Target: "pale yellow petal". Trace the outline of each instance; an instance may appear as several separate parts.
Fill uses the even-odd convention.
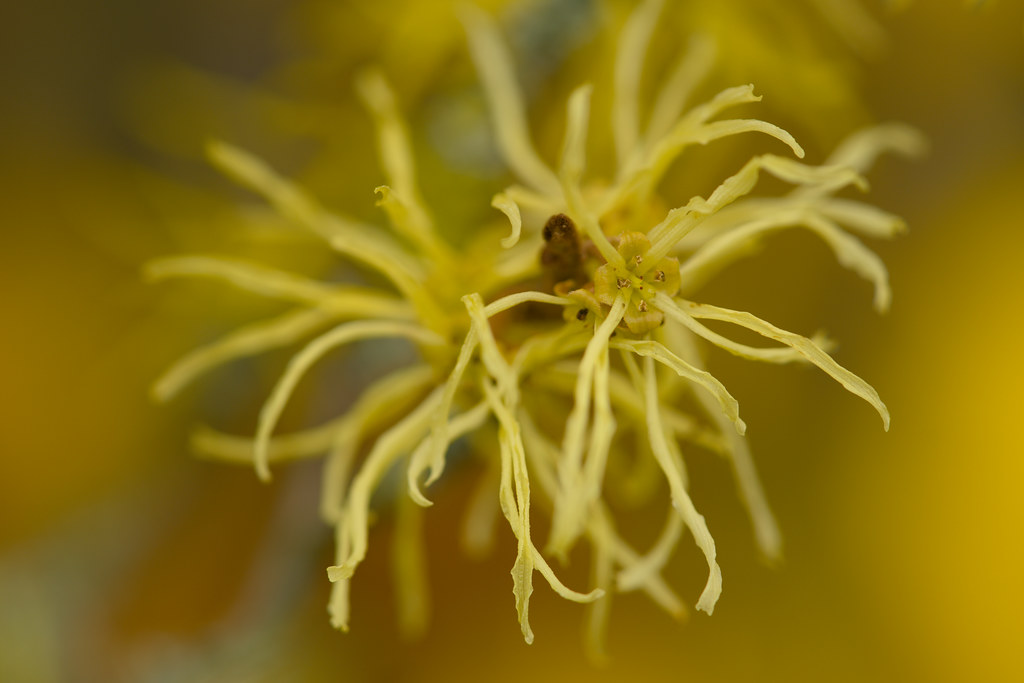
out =
[[[268,465],[268,445],[270,436],[279,417],[298,382],[308,369],[327,352],[341,345],[364,339],[387,337],[398,337],[405,338],[424,344],[443,344],[444,340],[428,330],[412,324],[387,321],[361,320],[343,324],[315,339],[291,359],[284,373],[261,410],[259,415],[254,455],[254,461],[257,472],[261,479],[269,481],[270,475]]]
[[[344,425],[333,434],[322,477],[320,503],[322,517],[328,522],[334,524],[341,519],[350,474],[357,456],[362,439],[382,429],[404,415],[413,404],[422,397],[434,377],[433,369],[427,365],[416,365],[391,373],[371,384],[359,397],[342,418]]]
[[[335,320],[336,316],[322,309],[309,309],[290,312],[282,316],[248,325],[235,331],[213,343],[195,349],[179,360],[160,377],[151,390],[156,400],[163,402],[172,398],[199,376],[220,365],[245,357],[259,354],[272,349],[288,346],[299,341]]]
[[[606,318],[597,328],[585,351],[579,368],[574,396],[574,405],[566,423],[561,459],[558,470],[559,490],[555,503],[551,535],[548,545],[549,550],[557,555],[565,554],[582,531],[587,513],[585,483],[582,470],[585,436],[591,408],[594,375],[600,355],[607,347],[609,339],[621,320],[625,310],[626,300],[620,296],[613,304]]]
[[[717,562],[715,544],[703,517],[695,508],[686,490],[666,441],[660,419],[660,411],[654,409],[659,403],[653,358],[644,358],[644,376],[646,387],[647,424],[652,450],[669,483],[673,505],[693,535],[696,543],[705,556],[709,569],[709,577],[696,605],[697,609],[712,614],[722,590],[722,582],[721,571]]]
[[[575,219],[578,226],[594,244],[605,260],[613,264],[621,265],[622,261],[621,257],[605,235],[590,204],[584,199],[581,188],[581,181],[586,159],[586,145],[590,111],[591,85],[587,84],[575,89],[570,96],[567,108],[566,127],[559,174],[562,192],[570,215]]]
[[[328,609],[332,626],[344,632],[348,632],[350,615],[350,597],[351,577],[343,575],[338,566],[327,567],[328,580],[332,583]],[[348,524],[336,524],[335,529],[336,562],[340,564],[342,558],[347,557],[350,551],[351,543]]]
[[[388,182],[393,189],[391,198],[386,195],[382,201],[385,208],[392,207],[388,212],[394,226],[399,233],[432,259],[447,262],[451,255],[446,245],[440,240],[429,212],[422,198],[416,177],[416,169],[407,127],[399,111],[395,95],[380,69],[370,68],[359,73],[355,82],[357,92],[373,118],[377,131],[379,157]]]
[[[572,301],[568,298],[536,291],[527,291],[505,296],[482,307],[483,315],[488,318],[495,316],[499,313],[524,303],[531,302],[544,303],[563,306],[572,305]]]
[[[590,100],[592,92],[592,85],[586,84],[575,89],[569,97],[567,111],[566,129],[561,158],[559,174],[563,187],[567,184],[578,185],[581,179],[586,163],[586,146],[590,112]]]
[[[648,149],[665,135],[679,117],[687,101],[697,87],[706,77],[713,65],[716,51],[714,41],[707,36],[698,35],[691,37],[686,53],[680,56],[669,75],[661,86],[654,104],[645,136],[646,145]]]
[[[833,191],[850,184],[866,188],[866,181],[854,171],[845,167],[833,166],[816,167],[773,155],[763,155],[750,159],[739,172],[723,181],[706,200],[698,197],[689,201],[684,217],[676,223],[657,230],[652,230],[649,236],[653,244],[645,264],[655,262],[666,256],[684,235],[688,234],[701,221],[703,216],[710,215],[749,193],[757,182],[762,170],[784,181],[800,185],[810,185],[825,191]],[[645,268],[641,268],[640,273],[646,272]]]
[[[432,420],[428,449],[423,458],[432,471],[427,480],[432,481],[443,471],[444,456],[451,441],[449,434],[449,417],[454,399],[461,385],[464,374],[478,345],[478,338],[475,329],[471,328],[467,334],[456,361],[455,365],[444,384],[442,396]],[[422,472],[419,468],[420,462],[414,458],[415,467],[410,467],[407,473],[408,484],[414,498],[422,504],[427,500],[419,489],[418,478]]]
[[[511,234],[501,241],[502,247],[508,249],[516,245],[520,239],[522,228],[522,220],[518,204],[505,193],[498,193],[492,199],[491,206],[499,210],[506,215],[509,220],[511,227]]]
[[[870,170],[878,156],[885,152],[895,152],[902,155],[914,158],[922,156],[927,150],[927,140],[919,130],[906,124],[898,123],[886,123],[862,129],[849,136],[839,145],[827,159],[828,164],[848,167],[862,174]]]
[[[443,471],[443,456],[439,465],[431,461],[431,448],[435,443],[432,438],[427,438],[413,451],[407,471],[407,478],[409,494],[416,503],[425,507],[433,504],[423,495],[418,485],[419,477],[431,466],[430,478],[425,482],[429,484],[439,478]],[[477,429],[481,426],[490,414],[486,402],[481,402],[469,410],[448,421],[447,427],[444,432],[448,444]]]
[[[496,523],[500,509],[497,495],[500,471],[497,459],[493,457],[487,457],[484,473],[478,479],[471,494],[462,519],[461,546],[470,557],[481,558],[489,555],[495,544],[497,527]]]
[[[273,463],[305,458],[321,455],[329,449],[338,430],[346,426],[346,415],[317,427],[273,437],[268,444],[268,461]],[[190,443],[192,450],[200,457],[216,459],[232,463],[251,466],[255,439],[227,434],[202,425],[196,429],[191,436]]]
[[[745,433],[746,426],[738,414],[738,402],[716,378],[706,371],[697,369],[674,354],[662,344],[652,340],[638,340],[616,339],[609,344],[614,348],[626,349],[638,355],[654,359],[670,368],[679,375],[701,386],[715,397],[724,413],[733,424],[736,431],[740,434]]]
[[[874,298],[874,308],[880,313],[887,312],[891,304],[892,296],[887,269],[880,257],[851,235],[845,232],[835,223],[817,214],[809,213],[804,220],[805,224],[828,244],[835,254],[839,263],[873,284],[875,293]]]
[[[533,471],[547,496],[553,499],[557,490],[555,467],[561,455],[557,446],[540,432],[527,413],[522,410],[519,421],[522,426],[522,436],[527,445],[526,454]],[[598,502],[587,519],[587,535],[592,539],[600,538],[602,543],[606,543],[616,563],[622,566],[629,566],[639,560],[640,556],[624,541],[617,534],[611,521],[610,515],[603,504]],[[686,608],[662,578],[656,574],[647,577],[642,589],[658,604],[675,617],[682,618],[686,616]]]
[[[751,360],[774,363],[786,363],[804,360],[809,360],[797,350],[789,347],[775,348],[761,348],[753,347],[733,341],[711,330],[699,322],[676,302],[670,298],[663,295],[657,294],[656,301],[659,308],[668,316],[678,321],[699,336],[709,341],[723,349],[737,356]]]
[[[775,138],[787,145],[799,159],[806,155],[803,149],[791,134],[776,125],[755,119],[730,119],[708,123],[700,127],[694,134],[692,139],[699,144],[706,144],[721,138],[748,132],[759,132]]]
[[[335,565],[328,568],[329,577],[334,581],[351,578],[357,567],[365,558],[367,552],[370,499],[384,475],[397,459],[407,452],[424,437],[429,428],[431,419],[441,400],[442,388],[437,388],[401,420],[382,434],[375,442],[359,471],[353,479],[345,505],[341,524],[347,529],[348,551],[339,555]]]
[[[810,205],[788,209],[782,209],[766,214],[764,218],[739,225],[708,241],[686,260],[680,268],[680,275],[685,293],[692,293],[727,265],[748,254],[766,233],[790,227],[805,227],[819,236],[833,251],[841,265],[853,271],[874,285],[875,292],[874,305],[879,312],[887,311],[891,301],[888,272],[880,258],[853,236],[843,231],[837,224],[821,215]]]
[[[382,317],[411,318],[411,310],[408,304],[387,292],[364,286],[340,285],[321,282],[293,273],[242,260],[222,257],[192,255],[158,259],[145,264],[144,273],[148,279],[155,281],[179,277],[203,277],[221,280],[241,290],[272,298],[315,306],[342,316],[359,317]]]
[[[882,419],[884,427],[888,432],[890,418],[888,410],[874,389],[868,383],[840,365],[810,339],[778,328],[748,313],[684,301],[682,306],[692,317],[724,321],[744,327],[764,336],[789,346],[830,375],[850,392],[862,398],[874,407]]]
[[[393,222],[403,236],[432,258],[446,260],[449,256],[448,250],[436,234],[433,221],[422,199],[416,177],[416,169],[407,127],[399,111],[395,95],[383,74],[380,70],[372,68],[363,71],[356,77],[356,90],[373,117],[377,129],[379,157],[386,176],[394,194],[404,210],[399,220]]]
[[[829,218],[853,230],[869,237],[888,239],[900,234],[906,231],[906,224],[904,220],[897,216],[872,205],[853,200],[838,198],[831,198],[816,204],[817,210]]]
[[[643,0],[633,11],[621,32],[614,68],[614,99],[612,109],[612,130],[618,162],[621,167],[636,149],[639,137],[639,89],[645,56],[665,0]]]
[[[588,657],[599,666],[608,662],[609,658],[606,649],[606,645],[611,606],[611,596],[614,567],[614,557],[610,539],[600,534],[590,534],[592,551],[591,570],[591,583],[605,593],[602,599],[595,600],[588,605],[585,618],[585,641]]]
[[[746,438],[729,427],[727,418],[707,392],[693,392],[696,399],[717,426],[727,445],[724,451],[733,469],[740,497],[748,512],[759,550],[768,562],[778,562],[782,557],[782,537],[758,476]],[[703,367],[700,353],[693,333],[678,323],[670,323],[665,329],[666,341],[679,355],[698,368]]]
[[[422,285],[425,276],[423,264],[377,229],[327,212],[315,200],[299,187],[278,174],[268,165],[251,154],[222,142],[213,142],[208,145],[208,155],[213,163],[240,183],[261,194],[284,216],[320,236],[336,251],[377,271],[391,282],[415,307],[424,322],[434,329],[445,330],[446,319],[437,304]]]
[[[616,585],[619,590],[625,592],[635,590],[650,580],[651,576],[659,574],[668,562],[676,548],[684,530],[684,525],[679,514],[673,509],[669,515],[664,528],[657,541],[648,553],[621,571],[616,578]]]
[[[514,72],[511,57],[492,18],[479,8],[465,3],[459,15],[466,29],[471,56],[481,79],[488,102],[499,146],[508,165],[523,183],[548,196],[558,196],[560,192],[558,179],[548,166],[540,159],[531,142],[526,119],[526,113]]]
[[[403,636],[410,639],[421,638],[428,628],[430,612],[430,592],[423,523],[424,511],[407,496],[399,495],[397,500],[394,530],[392,539],[391,570],[395,587],[399,629]]]
[[[616,421],[612,410],[609,385],[610,379],[610,366],[609,351],[606,346],[598,355],[594,376],[594,400],[593,419],[587,456],[584,466],[583,474],[585,482],[586,497],[583,503],[587,508],[600,499],[604,482],[606,468],[612,441],[616,428]]]
[[[144,268],[144,274],[148,281],[161,281],[169,278],[200,277],[220,279],[239,289],[268,297],[313,305],[317,305],[333,296],[336,286],[312,280],[296,274],[233,258],[190,255],[162,258],[148,262]]]

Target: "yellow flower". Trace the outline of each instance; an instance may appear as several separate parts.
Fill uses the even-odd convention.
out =
[[[186,357],[157,382],[156,395],[164,400],[215,364],[315,337],[295,354],[260,413],[254,440],[202,430],[194,442],[199,451],[253,464],[262,480],[270,479],[270,463],[328,452],[321,503],[323,516],[336,530],[337,561],[330,567],[332,624],[348,630],[350,583],[368,551],[372,496],[391,469],[404,466],[406,495],[398,496],[395,559],[404,626],[414,633],[427,622],[424,564],[417,514],[430,503],[423,490],[441,478],[449,445],[466,435],[497,430],[497,442],[474,439],[474,448],[489,464],[480,489],[499,493],[474,497],[469,542],[487,547],[498,508],[507,520],[519,548],[512,572],[516,607],[525,641],[533,641],[528,609],[536,570],[561,597],[591,605],[589,633],[598,648],[612,591],[642,590],[671,614],[683,614],[683,605],[661,573],[686,527],[705,556],[710,576],[695,606],[711,614],[722,589],[712,533],[690,499],[682,441],[724,453],[731,463],[761,550],[770,558],[780,554],[780,538],[752,464],[736,399],[700,364],[700,339],[745,358],[771,363],[810,362],[875,407],[888,429],[889,412],[870,385],[831,359],[824,339],[798,336],[747,313],[694,302],[687,297],[725,265],[743,256],[768,232],[802,226],[823,238],[841,263],[874,283],[876,308],[885,311],[890,299],[886,269],[853,234],[890,238],[904,227],[900,219],[863,202],[834,196],[847,185],[866,186],[862,175],[884,149],[915,153],[922,141],[907,127],[889,124],[854,135],[821,167],[772,154],[756,155],[710,193],[664,213],[657,189],[665,173],[688,147],[751,131],[780,140],[800,159],[805,153],[789,133],[761,120],[718,118],[730,108],[759,100],[750,85],[730,88],[686,111],[686,102],[712,66],[712,52],[698,46],[661,85],[645,125],[641,125],[638,84],[662,2],[649,0],[638,7],[623,29],[614,71],[611,123],[618,170],[609,182],[585,177],[591,88],[584,84],[570,95],[560,163],[552,168],[534,149],[507,50],[491,18],[470,7],[462,13],[472,55],[487,95],[498,145],[517,182],[491,199],[512,229],[503,240],[491,227],[480,227],[466,244],[450,245],[442,237],[420,192],[407,131],[393,94],[380,72],[369,70],[358,78],[357,89],[376,124],[379,154],[389,184],[375,188],[392,232],[332,213],[257,158],[221,142],[209,146],[210,159],[227,174],[265,198],[282,216],[318,235],[337,253],[384,278],[382,287],[332,285],[236,260],[199,256],[166,258],[148,266],[151,277],[207,276],[295,304],[293,312],[243,329]],[[388,337],[407,339],[419,350],[417,362],[379,378],[344,416],[315,429],[274,437],[275,425],[299,380],[326,352],[344,344]],[[672,508],[660,537],[647,553],[638,551],[617,531],[605,491],[631,482],[604,477],[609,460],[630,457],[624,438],[643,445],[639,458],[659,467],[670,487]],[[593,584],[588,591],[572,590],[559,580],[545,557],[564,558],[583,538],[592,547]],[[710,319],[752,330],[780,345],[766,348],[744,345],[704,326]],[[536,546],[532,526],[535,501],[550,509],[551,527],[544,553]],[[795,187],[781,197],[751,197],[762,171]],[[693,416],[676,409],[674,399],[690,391],[705,414]]]

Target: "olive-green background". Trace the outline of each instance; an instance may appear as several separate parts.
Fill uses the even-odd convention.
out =
[[[783,85],[761,88],[770,120],[792,127],[816,162],[847,122],[902,119],[923,129],[932,148],[922,161],[886,160],[872,176],[872,201],[907,218],[911,232],[878,248],[890,268],[895,305],[885,318],[873,314],[868,287],[837,266],[826,248],[800,233],[772,238],[759,256],[731,267],[700,299],[749,310],[806,335],[821,327],[840,341],[838,360],[874,384],[893,412],[892,430],[885,435],[872,411],[821,374],[806,368],[753,366],[713,353],[711,364],[739,399],[766,490],[785,536],[786,561],[773,569],[760,564],[725,466],[701,453],[691,457],[693,495],[717,539],[725,591],[713,618],[698,613],[680,625],[638,595],[615,598],[606,669],[590,668],[581,645],[581,608],[557,599],[539,582],[531,611],[536,643],[521,642],[508,577],[514,545],[503,527],[493,558],[464,558],[454,537],[473,473],[457,471],[433,493],[438,503],[427,515],[433,607],[432,628],[420,642],[406,643],[397,635],[387,561],[390,520],[383,516],[354,585],[352,634],[332,632],[325,614],[330,537],[315,515],[316,464],[283,469],[271,487],[260,485],[250,470],[195,460],[188,454],[187,433],[200,420],[245,433],[285,356],[232,365],[163,408],[148,401],[147,386],[172,360],[198,342],[271,309],[215,287],[143,285],[138,268],[147,258],[188,250],[273,256],[278,263],[324,272],[332,261],[311,246],[248,245],[232,222],[231,201],[241,196],[197,161],[205,135],[224,136],[301,170],[330,205],[372,216],[372,188],[378,181],[367,122],[349,92],[352,69],[372,58],[383,63],[410,109],[414,132],[429,135],[435,72],[469,74],[450,3],[236,1],[80,2],[49,0],[5,7],[0,25],[0,564],[0,679],[13,681],[512,680],[972,681],[1024,679],[1024,439],[1021,434],[1024,320],[1024,11],[1018,1],[1002,0],[976,12],[956,2],[918,1],[895,15],[867,2],[888,32],[888,50],[855,60],[850,86],[863,109],[793,115]],[[685,540],[669,572],[690,605],[703,585],[703,561]],[[308,420],[327,418],[348,400],[343,389],[305,397]],[[566,574],[580,586],[587,557],[580,555]],[[445,193],[442,181],[426,181],[428,196]],[[484,194],[467,211],[487,210]]]

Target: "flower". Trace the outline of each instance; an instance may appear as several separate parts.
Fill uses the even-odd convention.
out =
[[[736,398],[701,365],[698,349],[703,340],[744,358],[772,363],[811,362],[876,409],[888,429],[890,414],[872,387],[832,359],[826,339],[798,336],[748,313],[695,302],[687,297],[725,265],[745,255],[766,233],[801,226],[823,238],[842,264],[874,283],[876,309],[886,310],[890,296],[885,266],[854,234],[890,238],[904,228],[899,218],[860,201],[835,196],[847,186],[867,187],[862,175],[884,149],[915,153],[922,145],[914,130],[891,123],[850,137],[822,167],[771,154],[756,155],[710,193],[665,212],[657,190],[665,173],[688,147],[752,131],[777,139],[801,159],[805,152],[788,132],[763,120],[718,118],[730,108],[760,100],[750,85],[730,88],[686,111],[686,101],[713,64],[713,49],[700,42],[661,85],[647,123],[641,127],[638,84],[662,2],[642,2],[623,28],[615,66],[611,121],[617,169],[613,180],[600,182],[586,176],[592,86],[583,84],[570,95],[560,164],[552,169],[534,149],[507,50],[492,19],[468,6],[463,13],[470,50],[484,86],[500,151],[518,181],[491,199],[508,220],[510,233],[503,239],[487,225],[459,246],[445,242],[419,189],[408,131],[385,76],[372,69],[361,74],[356,88],[376,124],[379,153],[388,183],[375,189],[392,232],[327,211],[312,196],[252,155],[222,142],[211,143],[208,156],[225,173],[262,196],[284,217],[321,237],[334,251],[387,281],[384,286],[332,285],[234,259],[202,256],[170,257],[148,265],[151,278],[207,276],[297,305],[292,312],[241,330],[188,355],[159,379],[154,393],[164,400],[214,365],[314,337],[294,355],[260,413],[251,441],[203,429],[194,440],[197,449],[229,460],[253,462],[260,478],[270,480],[270,463],[328,452],[321,501],[322,517],[336,529],[336,563],[327,570],[333,589],[329,609],[334,626],[349,629],[349,586],[368,551],[372,496],[390,470],[404,466],[406,495],[398,496],[396,569],[405,627],[414,632],[426,622],[423,543],[416,535],[418,514],[431,504],[423,490],[442,477],[450,444],[466,435],[496,429],[497,443],[474,440],[474,448],[490,465],[480,489],[499,493],[474,497],[471,544],[487,546],[499,508],[517,541],[512,587],[523,637],[533,642],[528,610],[535,571],[565,599],[589,604],[592,645],[599,649],[612,591],[642,590],[671,614],[684,614],[684,605],[660,574],[685,527],[690,530],[708,565],[708,578],[696,608],[712,614],[722,586],[714,539],[689,495],[682,441],[723,453],[730,461],[764,555],[778,557],[781,541],[751,460]],[[345,414],[321,427],[275,438],[275,425],[300,379],[332,348],[381,337],[406,339],[419,351],[415,363],[380,377]],[[605,477],[609,462],[627,457],[624,435],[643,446],[639,458],[660,469],[669,484],[672,508],[659,539],[647,553],[638,552],[617,530],[606,492],[630,481]],[[586,592],[564,586],[545,558],[564,558],[584,538],[592,549],[594,585]],[[705,326],[706,319],[744,327],[779,344],[768,349],[741,344]],[[536,501],[551,509],[551,527],[544,553],[536,546],[532,524]],[[782,197],[751,197],[762,172],[795,186]],[[691,416],[674,407],[672,398],[691,392],[704,414]],[[361,460],[361,444],[379,431]]]

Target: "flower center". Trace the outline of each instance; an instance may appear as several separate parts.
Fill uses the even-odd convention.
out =
[[[619,236],[617,249],[623,260],[623,266],[607,263],[598,268],[594,276],[594,294],[599,303],[610,307],[618,297],[626,297],[627,307],[623,320],[629,331],[635,334],[643,334],[661,325],[664,319],[663,314],[653,304],[654,296],[660,292],[672,297],[679,288],[679,264],[676,258],[663,258],[651,269],[647,271],[647,280],[638,272],[652,246],[644,233],[628,232]]]

